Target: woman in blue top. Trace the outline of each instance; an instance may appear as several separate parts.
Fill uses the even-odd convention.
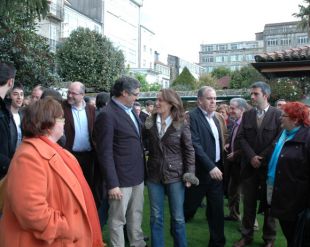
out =
[[[267,201],[271,208],[271,213],[274,217],[278,218],[283,232],[287,240],[287,246],[290,247],[294,246],[294,238],[298,214],[308,207],[310,207],[310,127],[310,115],[309,108],[301,102],[290,102],[282,107],[283,112],[281,117],[281,121],[283,130],[276,142],[268,167],[267,184]]]

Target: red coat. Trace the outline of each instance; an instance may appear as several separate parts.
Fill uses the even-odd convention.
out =
[[[82,190],[76,177],[66,165],[58,154],[47,144],[38,138],[25,139],[13,157],[9,170],[3,213],[0,223],[0,247],[31,247],[42,246],[55,247],[87,247],[92,246],[92,235],[86,207]]]

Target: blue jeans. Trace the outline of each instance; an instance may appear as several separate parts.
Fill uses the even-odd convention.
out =
[[[167,194],[168,198],[170,212],[171,218],[171,233],[173,237],[174,241],[174,247],[186,247],[187,245],[186,232],[184,215],[183,208],[184,198],[184,194],[185,188],[183,182],[177,182],[169,184],[154,183],[148,181],[147,184],[150,202],[151,212],[150,221],[151,231],[151,235],[152,247],[164,247],[164,203],[165,193]]]

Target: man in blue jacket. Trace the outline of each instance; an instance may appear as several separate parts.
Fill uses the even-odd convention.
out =
[[[133,78],[124,76],[116,80],[112,90],[113,97],[109,103],[98,116],[95,123],[95,130],[94,135],[99,165],[102,169],[106,184],[109,198],[109,205],[108,224],[109,228],[111,245],[116,247],[125,246],[123,228],[126,223],[128,238],[131,246],[142,247],[146,246],[143,233],[141,227],[142,222],[144,197],[143,193],[144,187],[144,160],[143,147],[141,135],[141,124],[137,115],[131,108],[138,97],[140,90],[140,82]]]

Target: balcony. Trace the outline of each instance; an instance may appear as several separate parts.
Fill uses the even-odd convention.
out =
[[[50,6],[50,10],[48,14],[48,16],[55,19],[59,21],[63,21],[64,13],[64,9],[62,5],[53,3],[50,3],[49,6]]]

